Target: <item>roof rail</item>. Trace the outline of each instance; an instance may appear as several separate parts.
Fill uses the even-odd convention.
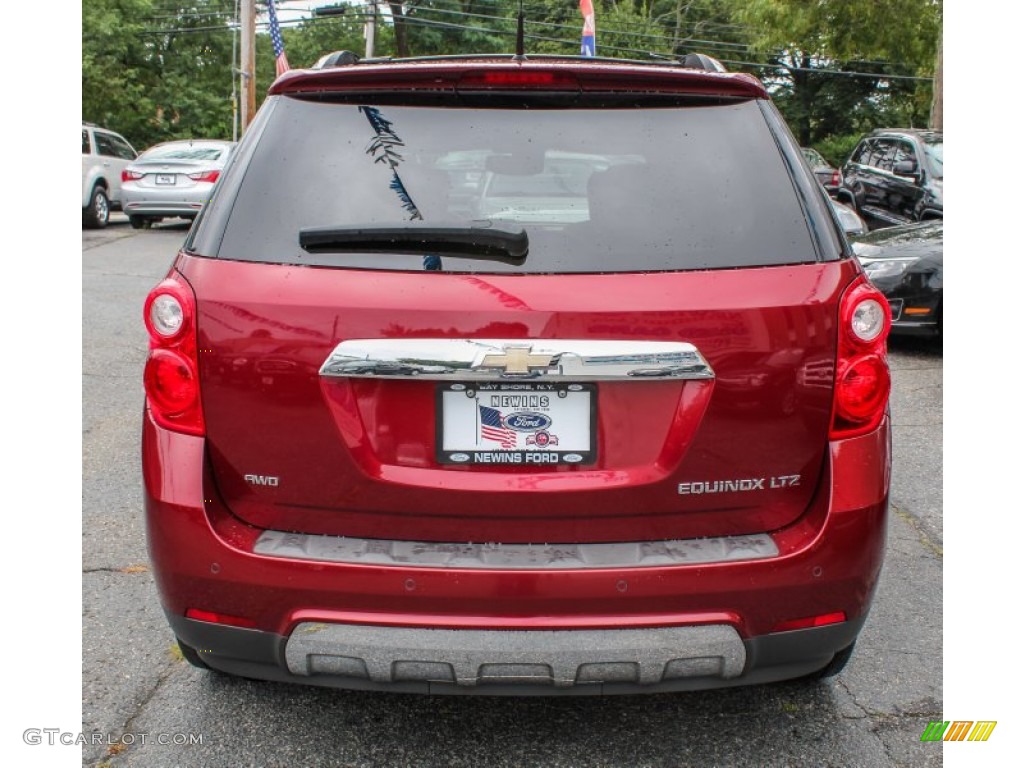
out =
[[[644,64],[657,63],[675,64],[684,68],[723,73],[729,72],[717,59],[702,53],[689,53],[676,58],[664,57],[653,53],[649,55],[656,62],[602,57],[584,57],[543,54],[538,54],[530,57],[535,60],[573,59],[581,62],[602,63]],[[348,66],[363,63],[376,63],[410,61],[454,61],[508,59],[515,60],[514,56],[502,54],[471,54],[422,56],[404,60],[385,57],[370,59],[362,59],[354,52],[347,50],[340,50],[322,56],[311,68],[317,70]]]
[[[710,72],[728,72],[719,60],[702,53],[689,53],[678,58],[679,63],[686,68],[698,69]]]
[[[353,65],[360,61],[360,57],[352,51],[346,50],[340,50],[324,55],[313,65],[312,69],[323,69]]]
[[[942,133],[942,131],[937,129],[922,127],[917,128],[913,127],[892,128],[888,127],[880,127],[882,128],[877,128],[872,131],[873,134],[888,133],[921,134],[933,133],[936,134]]]

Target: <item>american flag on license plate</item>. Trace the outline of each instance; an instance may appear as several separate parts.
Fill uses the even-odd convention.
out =
[[[499,442],[502,448],[509,449],[516,447],[516,432],[503,425],[500,411],[479,404],[480,418],[480,439]]]

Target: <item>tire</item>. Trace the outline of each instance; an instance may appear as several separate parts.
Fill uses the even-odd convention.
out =
[[[129,216],[129,223],[133,229],[147,229],[151,228],[153,221],[144,217],[138,216]]]
[[[96,186],[93,191],[88,208],[83,208],[83,225],[87,228],[95,229],[104,227],[109,223],[110,207],[109,200],[106,189],[101,186]]]

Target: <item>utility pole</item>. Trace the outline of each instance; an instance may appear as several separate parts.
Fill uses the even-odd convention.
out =
[[[377,0],[368,0],[370,9],[367,19],[365,31],[366,43],[365,58],[369,59],[374,57],[374,52],[376,32]]]
[[[255,85],[255,31],[256,19],[255,0],[241,0],[241,70],[240,75],[242,79],[242,115],[241,124],[243,134],[253,118],[256,110]]]
[[[232,41],[231,70],[230,74],[232,86],[231,95],[232,117],[232,141],[238,142],[238,124],[239,112],[237,80],[240,71],[237,64],[238,44],[239,12],[239,0],[235,0],[234,9],[234,14],[232,20]]]
[[[929,123],[932,130],[943,131],[943,55],[942,34],[941,29],[939,35],[936,69],[935,76],[933,82],[933,99]]]

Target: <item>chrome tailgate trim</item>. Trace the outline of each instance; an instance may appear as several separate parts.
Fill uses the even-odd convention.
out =
[[[714,379],[714,372],[696,347],[686,342],[556,339],[351,339],[339,343],[320,368],[319,375],[326,377],[362,378],[385,378],[470,381],[549,380],[600,381],[607,380]]]
[[[614,543],[555,544],[521,544],[401,541],[304,534],[268,530],[263,532],[255,544],[254,553],[271,557],[383,566],[482,569],[587,569],[679,566],[773,558],[780,554],[773,539],[765,533],[748,535],[681,540]]]

